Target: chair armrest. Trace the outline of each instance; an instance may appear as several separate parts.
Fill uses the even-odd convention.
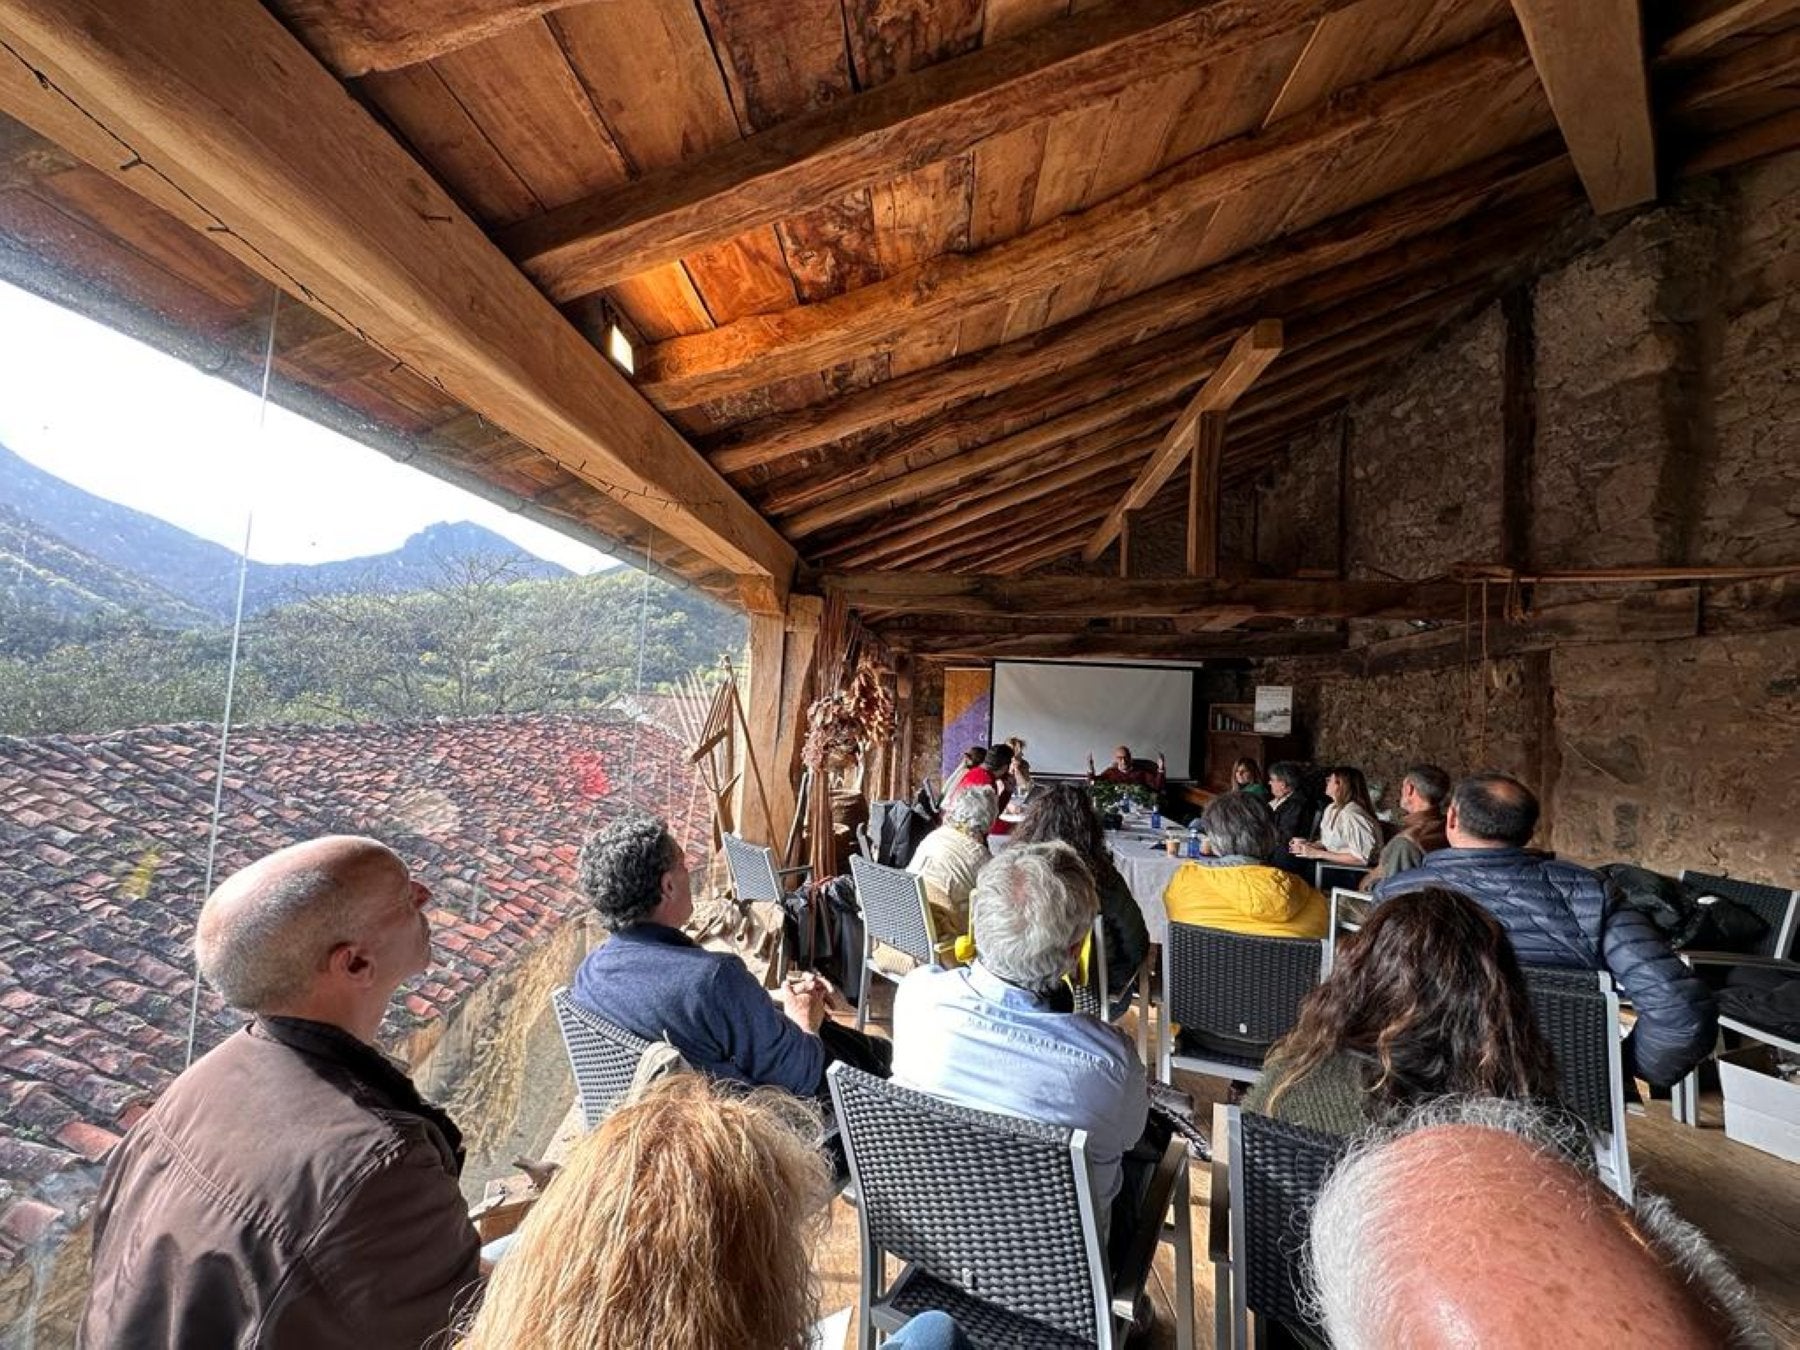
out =
[[[1775,971],[1800,976],[1800,963],[1787,958],[1721,951],[1701,951],[1678,951],[1679,958],[1688,965],[1732,966]]]
[[[1164,1221],[1180,1177],[1188,1165],[1186,1140],[1178,1134],[1170,1141],[1150,1178],[1129,1249],[1119,1263],[1113,1286],[1113,1309],[1115,1316],[1129,1318],[1134,1314],[1137,1299],[1147,1282],[1158,1244],[1162,1237]]]

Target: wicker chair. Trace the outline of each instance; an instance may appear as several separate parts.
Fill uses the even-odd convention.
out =
[[[740,907],[756,902],[767,902],[780,907],[785,894],[782,877],[795,877],[797,886],[810,878],[810,866],[776,869],[772,848],[751,843],[726,831],[722,836],[725,857],[737,903]],[[776,981],[785,977],[789,956],[786,941],[786,924],[779,929],[774,965]]]
[[[572,1070],[587,1127],[592,1130],[620,1104],[633,1083],[642,1056],[653,1044],[606,1021],[576,1002],[566,986],[553,991],[552,1003]]]
[[[1108,1279],[1099,1218],[1086,1167],[1086,1132],[970,1110],[835,1064],[827,1074],[857,1193],[860,1240],[859,1350],[873,1350],[877,1331],[892,1332],[917,1313],[936,1307],[949,1313],[978,1347],[1023,1349],[1121,1346],[1160,1237],[1171,1236],[1176,1248],[1177,1340],[1182,1350],[1192,1347],[1193,1299],[1186,1149],[1179,1139],[1170,1143],[1150,1183],[1141,1223],[1115,1280]],[[888,1256],[904,1264],[894,1281],[885,1283]],[[1165,1233],[1164,1218],[1173,1208],[1173,1232]]]
[[[862,969],[855,1024],[860,1031],[866,1022],[872,973],[897,981],[901,977],[878,971],[871,957],[877,941],[901,952],[924,966],[937,963],[938,937],[921,877],[906,871],[882,865],[858,854],[850,858],[851,872],[863,919],[864,939]]]
[[[1294,1026],[1301,1001],[1322,977],[1325,947],[1323,940],[1248,935],[1171,922],[1165,951],[1164,1010],[1159,1022],[1158,1074],[1168,1084],[1176,1067],[1240,1082],[1250,1082],[1261,1072],[1265,1050]],[[1176,1054],[1170,1024],[1174,1023],[1202,1049]]]
[[[1687,951],[1680,954],[1691,966],[1763,968],[1800,975],[1800,966],[1793,961],[1800,943],[1800,891],[1688,870],[1682,871],[1681,882],[1706,894],[1716,895],[1747,907],[1764,920],[1767,929],[1753,953]],[[1697,1067],[1671,1090],[1671,1111],[1674,1119],[1691,1126],[1698,1126],[1699,1071]],[[1719,1020],[1720,1032],[1730,1032],[1793,1054],[1800,1054],[1800,1047],[1760,1026],[1723,1014]]]
[[[1596,1159],[1603,1179],[1629,1204],[1632,1197],[1632,1179],[1628,1148],[1620,1044],[1619,1000],[1604,972],[1538,967],[1524,968],[1533,1012],[1540,1030],[1556,1055],[1559,1097],[1563,1105],[1587,1127],[1594,1140]]]
[[[1256,1341],[1267,1340],[1271,1321],[1280,1323],[1294,1341],[1324,1345],[1323,1332],[1305,1318],[1298,1300],[1303,1281],[1301,1264],[1313,1202],[1349,1141],[1222,1104],[1215,1107],[1213,1168],[1209,1204],[1209,1253],[1214,1266],[1215,1345],[1241,1350],[1249,1336],[1248,1312],[1257,1314]]]

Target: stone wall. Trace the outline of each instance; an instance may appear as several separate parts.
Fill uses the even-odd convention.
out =
[[[1533,357],[1512,395],[1530,400],[1536,427],[1521,464],[1526,526],[1517,544],[1526,567],[1708,566],[1800,561],[1800,154],[1784,156],[1721,179],[1686,183],[1671,204],[1636,217],[1583,254],[1537,278],[1509,321]],[[1409,759],[1430,759],[1455,772],[1486,765],[1517,773],[1546,797],[1545,840],[1563,854],[1590,862],[1630,857],[1669,871],[1690,865],[1789,883],[1800,879],[1791,823],[1800,816],[1800,628],[1652,643],[1569,646],[1482,666],[1478,659],[1373,679],[1349,678],[1340,662],[1269,662],[1258,678],[1296,683],[1298,708],[1322,759],[1353,762],[1390,787]],[[1336,565],[1339,455],[1347,466],[1344,554],[1351,577],[1436,576],[1454,562],[1501,560],[1509,318],[1497,304],[1438,338],[1394,379],[1300,441],[1257,487],[1257,560],[1280,575]],[[1353,643],[1395,634],[1393,626],[1356,624]],[[1539,588],[1538,604],[1573,595]]]

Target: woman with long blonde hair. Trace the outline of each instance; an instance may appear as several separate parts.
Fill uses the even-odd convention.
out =
[[[813,1240],[823,1225],[832,1182],[830,1164],[816,1145],[819,1120],[808,1105],[784,1093],[719,1091],[700,1075],[681,1073],[664,1079],[582,1139],[521,1228],[517,1242],[497,1268],[461,1350],[712,1350],[748,1346],[803,1350],[817,1314],[817,1288],[811,1261]]]

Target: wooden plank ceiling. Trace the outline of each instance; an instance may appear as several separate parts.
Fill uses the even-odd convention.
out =
[[[539,324],[568,327],[598,347],[615,323],[635,342],[635,390],[687,445],[813,569],[1023,575],[1107,546],[1135,482],[1165,481],[1149,512],[1180,511],[1189,494],[1175,422],[1256,322],[1280,324],[1279,354],[1228,405],[1216,476],[1225,490],[1265,471],[1284,446],[1517,279],[1570,222],[1651,199],[1658,183],[1800,145],[1800,0],[1686,0],[1639,9],[1616,0],[764,0],[268,0],[267,8],[368,113],[365,135],[410,155],[549,301]],[[0,238],[183,332],[248,351],[269,303],[254,259],[216,249],[123,169],[46,119],[29,43],[7,43],[0,72],[0,127]],[[769,582],[779,550],[711,547],[707,521],[684,535],[482,394],[296,305],[277,336],[282,374],[414,444],[423,455],[719,593],[748,598],[745,552]],[[0,36],[119,7],[125,0],[0,0]],[[1089,650],[1093,634],[1068,614],[1008,638],[1021,650]],[[978,619],[907,616],[886,625],[898,642],[957,644]],[[1303,647],[1321,640],[1290,614],[1268,611]],[[217,17],[254,0],[184,1]],[[648,456],[640,431],[617,454]],[[1264,623],[1255,600],[1230,613]]]

